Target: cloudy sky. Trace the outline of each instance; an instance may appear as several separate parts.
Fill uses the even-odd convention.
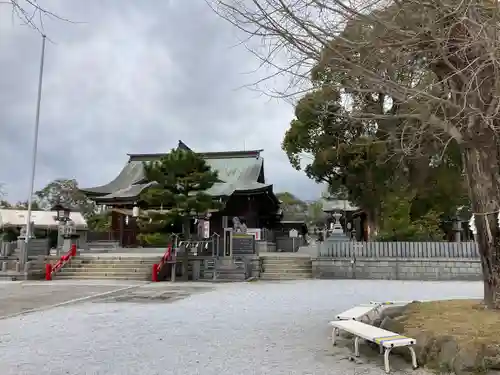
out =
[[[321,188],[293,169],[280,148],[282,137],[293,115],[293,109],[289,104],[243,87],[258,80],[265,72],[255,70],[260,62],[238,42],[242,39],[230,25],[214,15],[203,0],[48,0],[39,2],[58,15],[75,22],[45,21],[45,31],[51,40],[47,43],[35,190],[56,178],[75,178],[85,187],[107,183],[117,175],[127,160],[127,153],[165,152],[174,147],[180,138],[196,151],[212,151],[263,148],[267,180],[275,185],[275,191],[290,191],[306,199],[313,199],[320,194]],[[23,25],[13,16],[9,5],[0,4],[0,183],[4,183],[9,200],[26,200],[28,193],[41,39],[37,32]]]

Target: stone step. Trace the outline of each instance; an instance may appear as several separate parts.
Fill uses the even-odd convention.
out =
[[[221,269],[217,269],[217,276],[216,278],[220,280],[230,280],[241,281],[245,280],[246,276],[244,270],[235,270]]]
[[[312,267],[312,263],[311,262],[307,263],[289,262],[262,262],[261,264],[263,265],[275,267]]]
[[[263,259],[262,262],[264,264],[312,264],[312,261],[310,260],[299,260],[285,259],[281,259],[271,260]]]
[[[275,269],[312,269],[312,264],[268,264],[264,263],[260,265],[264,268]]]
[[[152,269],[153,263],[124,263],[120,262],[112,263],[85,263],[75,262],[71,262],[65,267],[77,268],[81,267],[86,268],[143,268]]]
[[[231,281],[242,281],[246,280],[245,275],[240,275],[218,274],[216,278],[216,280],[222,281],[220,280]]]
[[[94,262],[132,262],[159,262],[163,256],[159,255],[158,256],[138,257],[86,257],[78,256],[72,259],[73,261]]]
[[[77,267],[65,266],[58,272],[86,272],[84,273],[93,272],[118,273],[134,273],[138,272],[145,273],[152,273],[152,268],[146,267],[148,268],[134,267],[121,267],[105,268],[101,268],[95,267],[97,268]]]
[[[292,273],[312,273],[312,269],[311,267],[305,268],[307,267],[301,268],[289,268],[285,269],[281,268],[276,268],[264,267],[263,272],[265,273],[269,272],[270,273],[283,273],[287,274]]]
[[[147,281],[151,281],[151,276],[147,276],[131,275],[121,276],[115,275],[111,277],[107,276],[90,274],[78,274],[74,275],[64,274],[57,274],[55,279],[60,280],[70,279],[85,280],[103,280],[107,279],[118,280],[126,280]]]
[[[306,264],[310,264],[313,262],[309,259],[293,258],[276,258],[270,259],[269,257],[266,257],[262,258],[262,263],[269,263],[278,264],[287,263]]]
[[[260,274],[260,279],[265,280],[293,280],[308,279],[312,279],[312,273],[303,273],[291,274],[269,273],[265,272]]]
[[[24,280],[25,275],[21,272],[9,271],[11,270],[3,272],[4,271],[0,271],[0,279],[19,280]]]
[[[130,278],[151,279],[152,275],[148,272],[116,272],[96,271],[86,272],[71,270],[62,270],[56,274],[56,278],[60,278],[61,276],[70,277],[93,277],[112,278],[110,279],[119,278]]]

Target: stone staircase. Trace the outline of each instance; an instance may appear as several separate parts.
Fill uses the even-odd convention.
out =
[[[106,253],[104,254],[81,254],[73,258],[54,276],[54,280],[69,279],[97,279],[132,280],[151,281],[153,264],[160,262],[162,254],[116,254]],[[217,268],[217,274],[215,280],[213,279],[214,265],[214,259],[209,259],[205,261],[200,281],[233,282],[244,281],[248,272],[245,268],[245,264],[242,260],[237,259],[233,262],[218,261]],[[45,264],[50,263],[55,264],[60,258],[56,256],[47,256],[45,257],[37,257],[30,260],[30,279],[43,279],[45,276]],[[176,280],[181,280],[179,274]]]
[[[310,256],[294,253],[280,253],[270,254],[270,253],[260,257],[262,262],[261,269],[260,279],[265,280],[287,280],[310,279],[312,278],[312,262]]]
[[[160,262],[160,256],[156,255],[130,256],[91,256],[79,255],[74,258],[55,275],[54,279],[58,280],[63,279],[102,279],[125,280],[132,280],[151,281],[152,277],[152,265]]]
[[[233,263],[224,264],[222,261],[217,267],[217,274],[216,281],[222,282],[245,281],[246,277],[245,267],[243,262],[239,261],[236,261]]]
[[[229,282],[246,281],[246,275],[244,262],[237,260],[234,262],[222,260],[221,259],[217,260],[216,273],[216,279],[213,278],[213,274],[215,265],[215,261],[212,259],[206,259],[202,268],[202,274],[200,280],[205,281],[225,282]]]

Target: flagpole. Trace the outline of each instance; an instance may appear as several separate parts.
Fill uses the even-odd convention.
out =
[[[34,137],[32,150],[31,173],[28,201],[26,229],[25,246],[23,257],[23,266],[28,262],[28,247],[32,232],[31,223],[32,205],[33,201],[34,185],[36,170],[36,165],[38,145],[38,141],[40,117],[40,111],[42,95],[42,89],[44,66],[45,53],[46,35],[42,34],[42,47],[41,52],[39,73],[37,98],[36,113],[34,132]]]

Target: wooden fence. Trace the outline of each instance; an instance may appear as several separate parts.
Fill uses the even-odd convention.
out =
[[[353,241],[347,242],[339,242],[327,241],[320,245],[320,257],[343,258],[469,258],[479,258],[479,255],[476,242],[391,242],[357,242]]]

